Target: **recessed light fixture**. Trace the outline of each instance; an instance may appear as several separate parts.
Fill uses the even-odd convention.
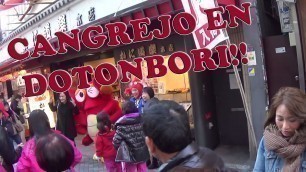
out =
[[[91,56],[96,54],[90,54],[92,53],[85,55],[87,56]]]

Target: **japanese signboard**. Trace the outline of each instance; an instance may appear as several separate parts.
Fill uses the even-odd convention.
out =
[[[182,0],[182,3],[186,12],[190,13],[195,17],[197,22],[196,24],[196,28],[193,33],[193,35],[196,46],[198,49],[203,48],[207,48],[211,49],[213,48],[219,43],[225,40],[226,38],[222,30],[207,30],[208,24],[208,22],[207,15],[202,11],[206,9],[215,8],[215,4],[214,0],[207,0],[203,1],[199,0]]]

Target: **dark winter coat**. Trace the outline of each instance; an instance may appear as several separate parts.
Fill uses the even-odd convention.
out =
[[[0,126],[4,127],[9,135],[12,136],[16,134],[17,134],[15,129],[14,128],[13,123],[9,121],[9,120],[4,117],[3,116],[1,120],[0,118]]]
[[[67,101],[67,103],[65,104],[59,102],[58,101],[54,107],[53,103],[49,103],[49,106],[52,112],[57,112],[57,116],[56,129],[60,131],[65,136],[70,139],[74,139],[77,135],[74,118],[73,115],[79,113],[77,107],[72,104],[71,102]]]
[[[11,108],[18,116],[22,114],[21,113],[22,109],[18,107],[18,101],[17,100],[13,100],[11,103],[10,108],[11,106]]]
[[[159,99],[155,97],[154,97],[150,99],[145,102],[144,103],[143,112],[144,112],[149,109],[152,105],[157,104],[159,101]]]
[[[141,116],[137,113],[133,113],[131,114],[127,114],[122,117],[115,123],[116,133],[113,140],[113,143],[116,149],[118,149],[122,141],[125,141],[131,153],[132,158],[130,158],[134,160],[134,163],[144,162],[148,160],[149,158],[149,154],[148,149],[145,143],[145,137],[143,132]],[[120,153],[118,150],[117,154]]]
[[[2,166],[5,168],[7,172],[12,172],[14,171],[13,166],[12,164],[16,163],[21,155],[22,149],[21,147],[17,147],[16,151],[14,148],[13,142],[11,142],[9,137],[7,133],[3,127],[0,127],[0,154],[2,161],[3,159]],[[0,163],[1,165],[1,161]]]
[[[204,171],[211,172],[222,172],[229,171],[225,169],[225,168],[223,160],[215,153],[211,150],[207,148],[202,147],[198,147],[195,143],[191,143],[185,148],[181,151],[165,165],[160,168],[160,172],[185,172],[189,171],[200,172]]]

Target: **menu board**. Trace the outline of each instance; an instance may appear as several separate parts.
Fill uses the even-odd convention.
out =
[[[38,109],[40,109],[44,111],[47,115],[49,119],[51,129],[55,127],[55,121],[53,113],[50,109],[48,105],[50,99],[50,95],[49,91],[45,91],[45,93],[39,96],[33,96],[28,98],[29,102],[30,110],[31,111]]]

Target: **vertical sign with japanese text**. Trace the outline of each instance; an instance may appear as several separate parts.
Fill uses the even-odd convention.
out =
[[[207,30],[208,26],[208,23],[207,16],[204,12],[205,9],[209,9],[217,7],[216,6],[214,0],[182,0],[182,3],[185,11],[193,15],[197,21],[195,31],[194,29],[193,35],[196,46],[197,49],[204,48],[212,49],[213,48],[219,43],[227,39],[222,31],[223,30]]]

